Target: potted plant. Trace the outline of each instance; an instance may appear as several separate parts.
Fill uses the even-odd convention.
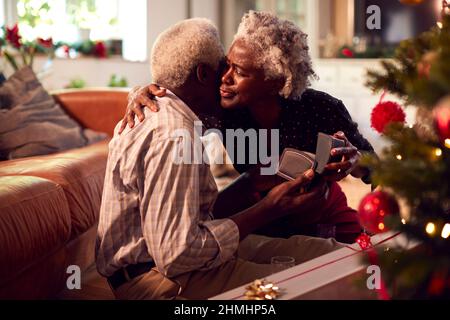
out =
[[[38,38],[34,41],[28,42],[22,40],[17,23],[11,28],[3,27],[3,37],[0,37],[0,56],[11,66],[14,71],[16,71],[25,66],[33,67],[34,59],[36,53],[44,53],[48,55],[49,61],[53,60],[54,50],[54,46],[51,38],[47,39]]]

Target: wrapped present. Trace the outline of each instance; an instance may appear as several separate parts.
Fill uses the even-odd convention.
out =
[[[360,244],[354,243],[345,247],[267,277],[265,281],[276,287],[280,293],[274,298],[282,300],[309,299],[378,299],[383,298],[382,292],[376,287],[359,283],[357,279],[368,279],[373,273],[374,268],[364,263],[363,255],[368,254],[367,250],[371,250],[371,246],[366,246],[363,250]],[[419,242],[409,241],[402,233],[392,232],[387,232],[370,237],[372,247],[389,249],[395,247],[401,247],[409,250],[417,246]],[[247,284],[211,298],[213,300],[248,300],[248,289],[253,284]]]

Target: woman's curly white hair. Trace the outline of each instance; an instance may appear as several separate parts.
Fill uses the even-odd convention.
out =
[[[293,100],[299,100],[306,89],[310,84],[310,78],[315,78],[316,76],[312,68],[311,59],[309,55],[307,41],[307,35],[303,32],[293,22],[281,19],[271,13],[265,12],[249,11],[242,19],[233,41],[242,40],[256,50],[258,66],[263,68],[267,79],[284,79],[284,86],[279,92],[280,96]]]
[[[220,39],[218,30],[210,20],[203,18],[192,18],[177,23],[169,28],[159,35],[153,46],[151,56],[151,68],[153,80],[157,84],[168,87],[179,87],[185,83],[191,73],[198,64],[202,63],[211,66],[214,70],[218,70],[220,62],[224,57],[224,50]]]

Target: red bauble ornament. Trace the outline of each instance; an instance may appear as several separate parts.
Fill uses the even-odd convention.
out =
[[[359,206],[359,219],[360,223],[365,229],[371,233],[379,233],[383,232],[388,231],[385,221],[385,216],[396,215],[399,213],[399,207],[394,197],[385,192],[380,191],[370,193],[363,198]]]
[[[433,112],[435,122],[436,130],[441,141],[445,142],[446,139],[450,139],[450,96],[444,98],[438,103]]]
[[[402,108],[398,103],[390,101],[382,102],[380,101],[373,109],[371,116],[371,125],[374,129],[380,133],[383,133],[387,125],[393,122],[399,122],[404,123],[406,118],[405,113]]]

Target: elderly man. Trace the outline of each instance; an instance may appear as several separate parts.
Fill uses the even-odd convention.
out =
[[[273,239],[265,237],[248,236],[252,231],[294,211],[300,206],[319,198],[322,191],[317,188],[307,193],[299,193],[299,189],[312,180],[313,172],[308,172],[297,180],[284,183],[272,189],[266,197],[250,208],[224,219],[213,219],[213,207],[217,194],[217,188],[207,163],[175,161],[174,155],[198,152],[196,140],[182,135],[173,135],[181,130],[195,137],[197,115],[218,106],[219,67],[224,54],[217,30],[207,19],[189,19],[174,25],[159,36],[152,50],[151,65],[154,80],[168,89],[166,97],[159,99],[160,112],[154,113],[146,110],[146,120],[138,124],[134,129],[118,134],[119,124],[111,141],[101,207],[96,250],[96,262],[99,273],[106,277],[116,297],[120,299],[169,299],[178,298],[203,299],[267,275],[274,272],[269,259],[276,255],[290,255],[299,263],[333,250],[340,246],[336,241],[296,236],[289,239]]]

